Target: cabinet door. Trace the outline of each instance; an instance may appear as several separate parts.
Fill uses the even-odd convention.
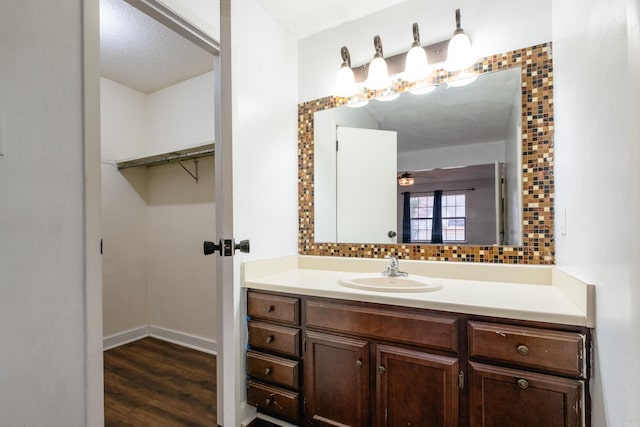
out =
[[[354,339],[308,331],[306,335],[306,352],[304,356],[305,383],[306,393],[306,407],[305,418],[309,424],[324,426],[353,426],[368,427],[369,383],[369,346],[367,341]]]
[[[501,427],[505,426],[516,427],[557,427],[582,426],[584,417],[582,399],[584,386],[582,381],[512,369],[470,362],[470,427]]]
[[[377,424],[381,427],[405,427],[409,426],[424,427],[453,427],[458,425],[459,398],[458,373],[458,359],[383,345],[378,345],[377,350]]]

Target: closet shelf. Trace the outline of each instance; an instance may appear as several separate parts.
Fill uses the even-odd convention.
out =
[[[186,161],[187,160],[193,160],[214,155],[214,142],[205,144],[180,150],[143,157],[129,159],[116,162],[117,169],[120,170],[142,166],[146,167],[169,163]]]

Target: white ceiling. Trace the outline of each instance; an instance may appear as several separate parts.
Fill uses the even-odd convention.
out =
[[[213,59],[212,55],[122,0],[100,0],[101,27],[100,32],[100,45],[101,75],[109,79],[145,93],[150,93],[207,72],[213,70]]]
[[[100,0],[100,12],[101,18],[100,43],[101,73],[104,77],[145,93],[150,93],[212,70],[213,66],[213,56],[207,52],[140,11],[123,0]],[[306,37],[392,6],[407,0],[324,0],[320,1],[300,0],[256,0],[298,39]]]
[[[257,0],[286,28],[298,39],[301,39],[320,32],[354,20],[403,2],[407,0],[283,0]]]

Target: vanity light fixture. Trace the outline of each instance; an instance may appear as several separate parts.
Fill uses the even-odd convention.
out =
[[[365,82],[365,88],[373,90],[380,90],[391,86],[392,80],[388,72],[387,64],[383,56],[383,50],[380,37],[377,34],[374,38],[375,55],[373,59],[369,65],[367,78]]]
[[[418,23],[413,23],[413,41],[411,49],[408,52],[406,57],[405,74],[405,80],[409,82],[414,82],[425,79],[429,74],[429,67],[426,52],[420,43],[420,37]]]
[[[460,9],[456,9],[456,28],[452,38],[449,42],[448,49],[446,68],[449,71],[455,71],[467,68],[474,64],[476,60],[474,56],[469,37],[466,35],[461,27],[460,20]]]
[[[338,96],[348,98],[355,94],[357,91],[354,74],[351,65],[350,53],[347,47],[343,46],[341,49],[342,64],[338,72],[336,80],[335,95]]]
[[[401,186],[409,186],[414,185],[414,179],[409,172],[404,172],[398,179],[398,184]]]

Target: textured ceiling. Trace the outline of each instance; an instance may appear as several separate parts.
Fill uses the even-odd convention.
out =
[[[407,0],[285,0],[257,0],[286,28],[298,39],[304,38],[317,33],[357,19],[400,3]]]
[[[456,87],[438,86],[437,90],[427,95],[413,95],[406,93],[396,100],[389,102],[372,101],[362,108],[378,123],[381,129],[394,130],[398,132],[398,152],[416,151],[425,147],[443,147],[504,140],[514,103],[518,102],[520,94],[520,67],[513,69],[484,74],[468,86]]]
[[[100,45],[101,75],[109,79],[145,93],[150,93],[207,72],[213,70],[213,59],[212,55],[122,0],[100,0],[101,27],[100,32]]]

